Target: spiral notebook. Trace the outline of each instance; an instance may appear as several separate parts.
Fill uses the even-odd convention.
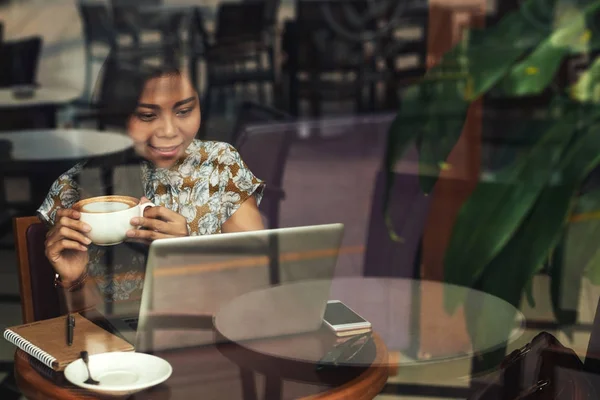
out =
[[[46,320],[6,328],[4,332],[4,338],[24,351],[37,359],[45,365],[57,371],[62,371],[70,363],[78,359],[81,351],[86,350],[90,355],[107,352],[128,351],[133,351],[134,347],[128,342],[101,328],[79,314],[72,314],[75,318],[75,326],[72,346],[67,346],[66,321],[67,316],[63,316]]]

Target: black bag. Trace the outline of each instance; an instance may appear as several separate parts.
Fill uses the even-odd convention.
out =
[[[580,359],[571,349],[564,346],[552,335],[546,332],[541,332],[530,343],[506,356],[501,364],[499,377],[498,381],[486,387],[468,399],[472,400],[595,400],[599,399],[594,388],[583,372],[584,366]],[[558,378],[556,374],[559,368],[563,368]]]

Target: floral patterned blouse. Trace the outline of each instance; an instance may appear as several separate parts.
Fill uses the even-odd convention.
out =
[[[170,168],[157,168],[148,161],[141,162],[141,177],[145,196],[155,204],[166,207],[180,214],[186,218],[190,235],[202,235],[220,233],[223,224],[240,207],[243,202],[253,195],[259,205],[265,184],[253,175],[241,158],[239,154],[231,145],[222,142],[194,140],[187,149],[184,157]],[[138,251],[132,251],[132,247],[125,244],[107,247],[89,245],[90,263],[88,267],[89,275],[95,278],[107,301],[123,300],[139,296],[143,283],[143,274],[145,266],[145,254]],[[69,208],[83,197],[83,192],[75,180],[84,168],[85,162],[76,165],[58,178],[51,187],[46,199],[37,211],[40,218],[49,224],[53,224],[57,210],[61,208]],[[106,268],[108,252],[112,252],[112,272]]]

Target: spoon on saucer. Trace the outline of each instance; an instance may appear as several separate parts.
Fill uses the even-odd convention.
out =
[[[101,382],[94,380],[91,376],[91,374],[88,363],[89,363],[89,359],[88,352],[86,351],[81,351],[80,355],[84,362],[87,370],[88,372],[88,378],[84,383],[93,385],[97,385]]]

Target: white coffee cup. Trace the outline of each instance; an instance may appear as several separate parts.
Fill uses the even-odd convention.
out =
[[[155,205],[149,201],[141,205],[136,198],[127,196],[114,195],[112,196],[102,196],[85,199],[77,202],[72,208],[81,213],[80,220],[86,223],[91,227],[91,231],[86,235],[91,239],[93,244],[105,246],[118,244],[124,241],[127,237],[126,232],[132,229],[137,229],[130,222],[133,217],[142,217],[145,209]]]

